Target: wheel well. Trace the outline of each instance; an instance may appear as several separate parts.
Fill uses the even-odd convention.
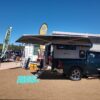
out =
[[[69,75],[70,74],[71,70],[75,68],[81,69],[80,70],[83,74],[83,69],[79,66],[72,66],[69,71]]]

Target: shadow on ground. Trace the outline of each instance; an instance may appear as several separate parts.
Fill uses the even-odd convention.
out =
[[[68,79],[61,74],[62,73],[54,72],[49,71],[51,70],[47,70],[43,72],[41,73],[43,74],[39,75],[40,80],[41,79],[54,79],[61,80],[62,79],[63,80]]]
[[[52,72],[49,70],[47,70],[43,72],[41,73],[43,74],[39,75],[40,80],[41,79],[45,79],[50,80],[50,79],[53,80],[51,79],[60,80],[69,80],[67,77],[63,76],[64,75],[58,72]],[[93,80],[94,79],[99,79],[100,81],[100,77],[89,77],[87,78],[85,77],[81,79]],[[33,73],[32,72],[32,74],[33,74]]]

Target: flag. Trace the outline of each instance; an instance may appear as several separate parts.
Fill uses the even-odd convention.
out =
[[[46,35],[47,33],[48,27],[46,23],[43,23],[40,28],[39,33],[41,35]],[[45,46],[44,45],[40,45],[40,49],[43,50],[45,49]]]
[[[40,26],[39,34],[42,35],[46,35],[47,33],[48,27],[46,23],[42,24],[41,28]]]
[[[6,33],[4,40],[3,45],[1,56],[0,58],[3,58],[5,55],[7,51],[9,43],[10,35],[11,35],[12,27],[9,27],[9,28]]]

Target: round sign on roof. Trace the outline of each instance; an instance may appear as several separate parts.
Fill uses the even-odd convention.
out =
[[[42,35],[46,35],[48,28],[47,24],[46,23],[42,24],[42,26],[40,28],[39,34]]]

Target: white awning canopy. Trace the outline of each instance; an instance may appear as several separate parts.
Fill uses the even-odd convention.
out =
[[[65,44],[80,45],[84,45],[91,46],[91,42],[90,41],[87,37],[78,36],[74,36],[68,35],[70,36],[61,35],[63,36],[57,35],[48,35],[44,36],[36,35],[23,35],[23,36],[19,38],[16,42],[25,43],[38,44],[43,45],[47,43],[51,43],[50,42],[54,44]]]

